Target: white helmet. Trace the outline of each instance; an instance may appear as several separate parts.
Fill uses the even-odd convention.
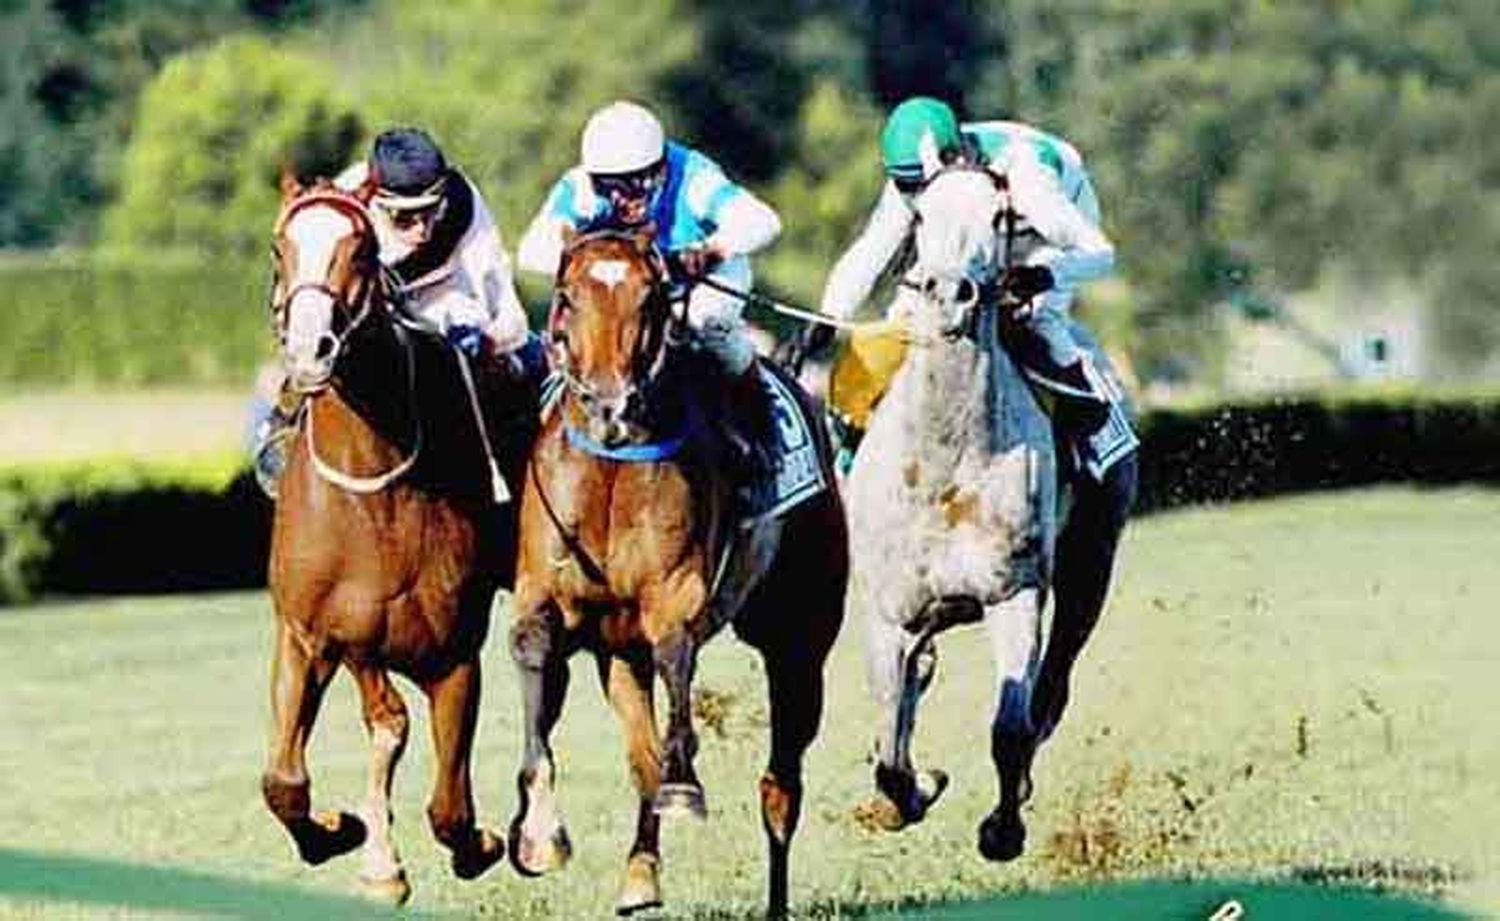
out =
[[[581,144],[581,160],[584,170],[591,174],[621,174],[639,171],[658,163],[665,154],[664,132],[660,122],[649,110],[635,103],[619,101],[602,108],[590,117],[584,129]]]

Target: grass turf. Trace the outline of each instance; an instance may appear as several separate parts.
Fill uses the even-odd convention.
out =
[[[793,853],[793,910],[827,917],[877,912],[894,905],[1150,877],[1276,878],[1440,894],[1463,907],[1500,914],[1500,723],[1492,710],[1500,646],[1493,620],[1500,493],[1465,489],[1430,492],[1391,488],[1166,514],[1132,524],[1112,605],[1080,665],[1069,716],[1038,760],[1027,857],[1006,867],[985,863],[974,850],[974,831],[995,795],[987,738],[993,679],[982,636],[971,629],[944,638],[937,681],[920,714],[916,756],[952,772],[955,785],[924,824],[895,836],[863,830],[850,815],[871,784],[866,757],[875,713],[864,695],[857,620],[848,621],[832,662],[825,730],[807,760],[807,801]],[[267,731],[269,603],[261,593],[47,604],[0,613],[0,917],[367,916],[371,909],[351,901],[356,860],[305,870],[258,798]],[[424,822],[431,758],[421,694],[403,682],[415,727],[395,788],[396,832],[415,890],[413,911],[500,917],[600,917],[610,912],[635,814],[618,732],[586,658],[578,658],[566,713],[556,735],[561,797],[576,849],[573,863],[555,877],[523,881],[502,864],[476,883],[456,882]],[[761,905],[764,862],[754,785],[766,752],[764,685],[754,653],[726,634],[705,650],[698,684],[703,776],[712,814],[707,824],[670,824],[664,831],[664,888],[669,914],[751,914]],[[503,638],[509,620],[498,610],[490,642],[475,768],[481,817],[502,832],[514,805],[519,705]],[[362,789],[366,752],[351,681],[340,675],[326,702],[310,754],[315,805],[351,807]]]

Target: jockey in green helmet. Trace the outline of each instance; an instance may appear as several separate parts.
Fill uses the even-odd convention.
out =
[[[887,182],[866,228],[832,268],[823,293],[821,312],[843,318],[855,312],[912,237],[915,213],[912,202],[925,186],[924,149],[935,149],[941,162],[983,167],[1006,177],[1017,222],[1005,280],[1013,297],[1030,305],[1014,317],[1019,345],[1011,347],[1016,359],[1036,388],[1050,393],[1060,472],[1072,486],[1073,505],[1057,543],[1054,575],[1055,618],[1032,708],[1033,719],[1044,734],[1051,732],[1066,705],[1071,667],[1100,615],[1108,589],[1117,543],[1135,496],[1138,441],[1130,425],[1111,364],[1090,334],[1070,316],[1076,286],[1107,273],[1113,267],[1114,249],[1102,232],[1098,201],[1080,155],[1068,141],[1021,122],[1009,121],[960,123],[950,105],[927,96],[905,100],[891,112],[880,135],[880,149]],[[804,354],[830,341],[833,328],[822,326],[805,338]],[[918,293],[902,285],[889,311],[899,317]]]

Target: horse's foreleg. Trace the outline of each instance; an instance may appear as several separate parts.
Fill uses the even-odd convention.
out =
[[[879,612],[866,612],[866,660],[869,685],[880,709],[880,727],[877,737],[875,779],[878,795],[861,810],[870,822],[892,832],[920,820],[946,788],[948,776],[940,770],[916,771],[910,755],[918,704],[931,679],[934,666],[933,638],[929,635],[916,636],[880,616]]]
[[[1108,592],[1118,542],[1136,493],[1137,458],[1133,455],[1114,464],[1101,484],[1084,476],[1074,488],[1074,503],[1067,521],[1056,542],[1056,561],[1053,582],[1055,596],[1054,615],[1033,702],[1033,716],[1043,739],[1048,738],[1059,722],[1068,702],[1070,679],[1074,663],[1098,623]]]
[[[1019,808],[1031,794],[1030,770],[1038,738],[1031,714],[1031,698],[1039,654],[1041,614],[1045,593],[1038,587],[1024,589],[1009,599],[986,608],[984,618],[996,665],[997,707],[991,730],[992,757],[998,773],[999,803],[979,827],[979,850],[989,860],[1010,860],[1020,855],[1024,847],[1025,831]]]
[[[360,813],[369,833],[362,852],[361,882],[373,895],[399,905],[410,897],[410,887],[391,834],[390,794],[395,770],[406,746],[409,730],[409,717],[404,701],[383,669],[366,665],[351,665],[361,696],[364,720],[371,744],[371,756],[366,794]]]
[[[337,663],[310,655],[278,616],[271,682],[272,738],[267,766],[262,778],[263,797],[270,810],[291,834],[301,859],[313,866],[358,847],[366,836],[362,821],[352,815],[340,812],[312,814],[310,807],[310,781],[305,764],[305,748],[327,685],[336,670]]]
[[[518,776],[519,804],[509,832],[510,854],[512,865],[524,875],[534,876],[562,867],[571,855],[571,846],[554,790],[555,770],[549,743],[550,733],[560,717],[568,681],[560,616],[550,604],[534,606],[520,605],[511,633],[511,651],[518,670],[524,713],[523,723],[524,741],[522,764]]]
[[[691,815],[698,818],[706,818],[706,804],[703,789],[696,775],[693,763],[698,744],[691,713],[691,687],[696,665],[697,643],[685,628],[679,627],[657,642],[653,651],[656,667],[665,684],[669,700],[667,732],[664,747],[663,774],[654,803],[656,813],[667,815]]]
[[[659,837],[660,820],[653,807],[661,778],[661,752],[653,701],[654,672],[650,660],[602,653],[597,657],[601,683],[624,728],[628,760],[633,781],[639,795],[636,835],[628,857],[625,880],[616,906],[618,914],[625,915],[661,905]]]
[[[431,719],[436,765],[434,787],[428,808],[428,818],[435,837],[452,852],[451,865],[455,875],[463,879],[475,879],[503,856],[503,846],[499,838],[476,824],[471,782],[471,757],[480,693],[480,665],[475,658],[460,663],[445,675],[426,684],[425,689],[431,701]]]

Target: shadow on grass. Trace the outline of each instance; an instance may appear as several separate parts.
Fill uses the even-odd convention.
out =
[[[935,921],[990,921],[999,917],[1011,921],[1071,921],[1082,918],[1106,918],[1110,921],[1233,921],[1240,919],[1274,919],[1278,921],[1455,921],[1471,917],[1428,900],[1368,890],[1292,883],[1207,881],[1203,882],[1134,882],[1071,888],[1053,892],[1024,894],[942,903],[879,905],[826,902],[808,906],[806,916],[891,921],[920,918]]]
[[[394,910],[360,899],[173,868],[145,866],[98,858],[31,852],[0,848],[0,898],[49,903],[80,904],[132,910],[189,912],[231,918],[275,918],[279,921],[311,921],[315,919],[360,919],[375,917],[438,918],[438,914]]]

